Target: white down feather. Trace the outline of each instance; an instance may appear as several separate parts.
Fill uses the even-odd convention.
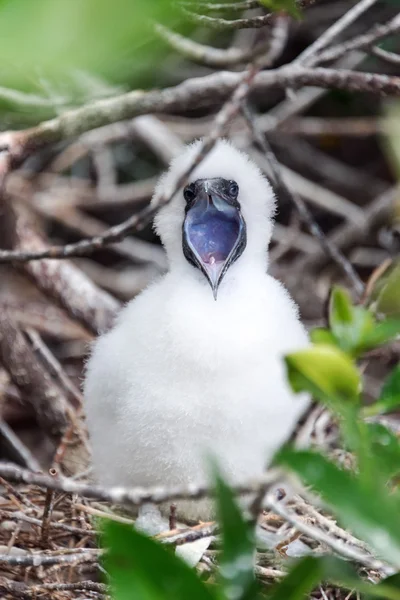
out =
[[[293,395],[286,380],[282,355],[307,346],[308,338],[299,318],[297,308],[284,287],[267,273],[267,249],[271,236],[275,206],[275,197],[268,181],[248,158],[226,141],[220,141],[193,174],[192,179],[218,177],[235,180],[239,186],[239,200],[247,227],[247,245],[242,255],[228,270],[220,286],[216,302],[204,274],[187,262],[182,251],[182,226],[185,203],[182,190],[157,214],[155,225],[167,252],[170,270],[130,302],[120,313],[113,329],[96,340],[87,367],[84,392],[96,476],[101,483],[110,485],[145,486],[207,481],[206,453],[212,453],[218,460],[230,482],[238,482],[261,474],[274,452],[289,434],[308,401],[306,397]],[[168,172],[161,178],[152,201],[155,205],[160,193],[168,189],[191,160],[198,142],[187,147],[172,163]],[[178,502],[178,515],[190,519],[208,519],[212,517],[212,502]]]

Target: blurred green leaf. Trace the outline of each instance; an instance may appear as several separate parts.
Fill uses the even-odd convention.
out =
[[[235,500],[232,491],[224,482],[216,466],[213,467],[216,484],[217,514],[222,533],[222,551],[220,561],[220,572],[226,596],[229,600],[253,600],[258,586],[254,576],[254,553],[255,549],[254,526],[244,520],[242,513]]]
[[[371,453],[371,458],[378,466],[377,472],[384,483],[395,476],[400,472],[400,445],[397,436],[384,425],[376,423],[368,423],[367,428],[370,441]]]
[[[291,569],[286,577],[282,581],[275,585],[272,591],[267,600],[303,600],[306,594],[310,593],[322,579],[323,575],[323,570],[321,562],[312,557],[305,557],[296,563]]]
[[[386,108],[386,118],[384,121],[384,126],[385,136],[384,140],[388,150],[389,157],[393,166],[394,173],[400,180],[400,136],[398,132],[398,124],[400,120],[400,104],[397,102],[389,104]]]
[[[387,270],[379,283],[379,292],[376,301],[376,310],[381,313],[389,316],[396,317],[400,317],[400,261],[397,261]],[[398,208],[398,216],[400,220],[400,197],[399,195]]]
[[[277,12],[280,11],[284,11],[296,19],[300,19],[302,16],[302,14],[296,3],[296,0],[260,0],[260,4],[266,6],[269,10]]]
[[[310,337],[311,341],[315,344],[326,344],[336,346],[338,345],[336,339],[330,330],[325,328],[314,328],[310,333]]]
[[[329,322],[331,330],[340,348],[353,356],[357,356],[360,350],[363,346],[363,339],[374,328],[374,319],[372,313],[368,310],[362,307],[353,306],[349,295],[343,288],[335,287],[332,292],[330,299]]]
[[[375,324],[372,330],[364,336],[362,344],[362,350],[365,351],[372,349],[385,344],[397,338],[400,334],[400,319],[387,319],[383,321]]]
[[[322,497],[341,520],[344,526],[349,528],[378,552],[380,556],[396,567],[400,567],[400,525],[397,499],[389,496],[386,489],[377,481],[368,486],[358,480],[349,473],[341,470],[321,455],[310,451],[298,451],[288,448],[284,448],[277,454],[276,461],[294,471],[301,477],[305,484],[312,486]]]
[[[364,407],[363,412],[363,416],[371,416],[379,414],[383,414],[392,411],[400,406],[400,364],[398,364],[392,371],[387,378],[382,388],[379,399],[374,404]]]
[[[400,600],[400,588],[398,584],[398,576],[394,576],[377,585],[368,583],[360,578],[354,568],[347,561],[332,557],[315,558],[311,557],[305,557],[297,562],[292,568],[288,574],[280,583],[276,584],[267,600],[301,600],[322,582],[330,582],[350,590],[355,590],[374,598],[382,598],[388,600]]]
[[[136,86],[150,78],[152,71],[149,67],[165,54],[165,45],[154,35],[151,22],[156,19],[166,25],[181,28],[181,19],[170,0],[113,0],[111,10],[109,0],[0,0],[0,54],[2,58],[0,70],[0,85],[27,91],[53,96],[53,91],[62,88],[63,82],[68,81],[68,86],[80,85],[76,78],[82,75],[88,80],[98,78],[112,84],[130,83]],[[76,90],[63,90],[69,94],[68,100],[73,102]]]
[[[105,523],[105,544],[108,550],[105,560],[105,565],[110,577],[115,600],[180,600],[215,600],[214,594],[201,582],[196,573],[170,551],[157,542],[139,533],[131,527],[111,521]]]
[[[346,290],[340,287],[334,287],[330,296],[329,319],[330,326],[333,330],[336,326],[349,325],[353,322],[353,308],[351,298]]]
[[[285,357],[289,382],[295,392],[307,391],[319,398],[330,403],[351,402],[357,401],[361,386],[361,381],[359,373],[349,357],[339,349],[326,344],[316,344],[311,347],[296,353],[290,354]]]

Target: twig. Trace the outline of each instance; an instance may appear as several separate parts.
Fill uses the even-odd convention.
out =
[[[92,507],[93,506],[87,506],[83,504],[75,502],[74,505],[75,508],[88,514],[113,521],[133,526],[135,522],[134,520],[124,517],[109,511],[106,512]]]
[[[342,539],[346,542],[363,550],[364,551],[368,550],[367,544],[357,539],[348,532],[337,525],[332,519],[320,514],[315,507],[304,501],[299,495],[295,499],[295,508],[301,510],[301,512],[306,514],[310,517],[320,526],[328,530],[328,534],[331,534]]]
[[[213,3],[198,1],[189,1],[179,0],[178,4],[187,8],[190,8],[198,10],[203,10],[209,12],[234,11],[238,11],[239,12],[260,7],[260,3],[259,0],[243,0],[238,2],[226,3]]]
[[[375,24],[370,30],[364,34],[360,35],[340,44],[333,46],[320,53],[314,61],[318,63],[336,60],[348,52],[354,50],[367,49],[381,39],[399,31],[400,27],[400,15],[396,15],[393,19],[384,24]],[[378,48],[378,57],[380,51],[384,53],[386,52]],[[371,51],[375,54],[375,48]]]
[[[31,470],[40,471],[41,469],[40,465],[28,448],[22,442],[6,422],[0,419],[0,437],[10,453],[14,455],[9,457],[20,463],[25,467]]]
[[[39,474],[12,465],[0,463],[0,476],[14,483],[32,484],[68,493],[77,494],[84,497],[91,498],[116,504],[124,504],[128,506],[138,507],[145,503],[161,504],[170,501],[181,499],[200,499],[206,497],[213,497],[215,492],[214,488],[204,485],[191,484],[178,486],[168,487],[142,488],[143,487],[132,488],[114,487],[108,488],[75,481],[61,476],[55,480],[47,475]],[[246,495],[258,491],[261,486],[265,484],[271,485],[279,479],[279,471],[273,470],[264,475],[258,480],[253,480],[232,487],[238,495]]]
[[[0,555],[0,566],[37,567],[47,567],[55,565],[73,565],[88,562],[96,562],[105,551],[98,549],[74,549],[73,553],[69,554],[56,553],[52,554],[41,554],[37,553],[19,556],[11,555]]]
[[[253,116],[247,107],[243,107],[243,113],[248,123],[254,139],[257,143],[267,158],[274,176],[277,187],[287,200],[293,203],[302,220],[307,226],[311,234],[317,238],[324,250],[334,261],[338,265],[348,278],[357,294],[360,296],[364,293],[364,285],[351,264],[332,242],[326,237],[321,229],[313,218],[305,203],[295,191],[289,191],[282,177],[278,163],[274,154],[269,144],[256,127]]]
[[[336,38],[374,4],[378,0],[362,0],[352,7],[348,11],[330,27],[312,44],[305,49],[295,60],[292,64],[301,65],[305,66],[315,64],[318,60],[318,56],[319,52]]]
[[[43,512],[42,520],[41,533],[41,541],[44,546],[48,540],[49,530],[49,525],[51,518],[53,508],[54,490],[47,488],[45,498],[45,504]],[[51,477],[57,477],[58,474],[56,469],[50,469],[49,473]]]
[[[62,523],[50,520],[48,524],[49,528],[55,529],[60,531],[64,531],[69,534],[94,537],[97,536],[97,532],[90,529],[85,529]],[[21,521],[40,527],[42,526],[42,520],[25,514],[25,513],[18,511],[8,511],[0,509],[0,516],[2,520]]]
[[[66,401],[59,390],[53,383],[48,373],[37,359],[28,343],[17,326],[12,320],[9,314],[2,312],[0,316],[0,361],[9,373],[12,380],[19,389],[26,403],[31,404],[39,423],[47,433],[59,435],[63,431],[67,423],[66,414]]]
[[[335,245],[338,249],[343,250],[353,245],[358,244],[377,223],[387,221],[390,216],[399,193],[399,186],[394,186],[381,194],[365,209],[363,223],[358,224],[354,223],[346,223],[336,228],[328,237],[329,241]],[[310,255],[302,257],[296,260],[293,266],[294,271],[303,273],[307,270],[313,270],[322,268],[326,263],[326,254],[320,251],[311,256]]]
[[[223,68],[235,66],[252,60],[266,51],[269,45],[268,41],[261,42],[253,48],[249,48],[242,49],[233,47],[226,49],[215,48],[207,45],[198,43],[175,32],[160,24],[155,24],[154,28],[158,35],[175,50],[190,60],[215,68]]]
[[[373,569],[379,571],[388,575],[393,573],[393,570],[385,563],[368,554],[364,553],[349,545],[327,534],[320,529],[309,525],[284,507],[281,502],[277,501],[272,493],[266,497],[266,504],[272,511],[280,516],[293,525],[297,529],[311,538],[323,544],[325,544],[338,554],[344,557],[355,561],[369,569]]]
[[[107,593],[108,589],[106,585],[104,584],[91,581],[85,581],[73,583],[43,583],[32,585],[30,586],[22,582],[13,581],[4,577],[0,577],[0,590],[14,594],[22,595],[24,597],[31,597],[35,599],[40,596],[45,592],[82,591],[103,593]]]
[[[23,268],[39,289],[62,305],[71,315],[80,321],[92,332],[97,332],[105,330],[112,324],[116,312],[119,307],[119,302],[107,293],[101,290],[74,265],[69,262],[38,261],[25,265]],[[46,245],[41,235],[38,231],[30,210],[19,203],[13,203],[3,194],[0,198],[0,206],[2,210],[2,217],[0,221],[0,234],[1,246],[10,250],[13,249],[23,251],[38,250]]]
[[[228,20],[223,18],[212,17],[196,13],[189,10],[182,5],[180,5],[180,9],[183,15],[191,22],[208,28],[214,30],[235,30],[249,28],[260,28],[270,24],[275,15],[271,13],[265,15],[232,20]]]
[[[387,51],[383,49],[378,47],[374,47],[373,49],[372,47],[372,54],[373,54],[382,60],[390,64],[398,66],[400,63],[400,55],[396,53]],[[399,18],[399,29],[400,27],[400,16]]]
[[[132,118],[141,114],[160,112],[171,113],[184,110],[188,107],[192,109],[224,102],[241,81],[242,74],[224,71],[202,77],[189,79],[174,87],[161,90],[143,91],[135,91],[116,97],[95,102],[64,113],[61,116],[24,131],[8,131],[0,134],[0,145],[8,147],[10,156],[5,152],[0,165],[0,174],[9,171],[9,158],[14,166],[20,164],[30,151],[71,137],[80,135],[86,131],[118,121]],[[400,78],[394,76],[321,68],[304,68],[298,65],[289,65],[259,73],[253,81],[253,90],[261,92],[272,86],[286,87],[313,86],[369,92],[380,95],[400,96]]]
[[[36,331],[31,328],[27,328],[26,332],[32,344],[34,349],[38,349],[46,364],[57,378],[60,383],[66,392],[70,394],[73,399],[77,402],[78,406],[83,406],[83,396],[78,388],[73,383],[64,370],[62,366],[50,350],[43,341],[40,335]]]
[[[161,197],[157,206],[149,206],[131,217],[124,222],[109,229],[101,235],[72,244],[61,246],[54,246],[38,251],[0,251],[0,263],[13,262],[26,262],[46,258],[56,259],[74,256],[80,256],[121,240],[130,232],[134,230],[139,231],[152,219],[161,205],[168,203],[175,193],[182,187],[192,171],[212,148],[216,140],[222,133],[227,124],[237,112],[236,100],[232,99],[221,110],[215,121],[215,128],[205,140],[199,149],[193,165],[180,177],[171,193],[167,196]],[[293,71],[286,67],[273,71],[265,71],[257,75],[273,85],[276,81],[276,73],[287,73],[289,77],[279,78],[281,85],[291,86],[288,81],[306,83],[310,71],[322,82],[340,86],[345,82],[347,87],[350,78],[353,89],[361,89],[365,86],[376,91],[383,88],[400,94],[400,78],[381,75],[340,71],[334,71],[327,69],[303,69],[299,67]],[[255,69],[254,76],[250,77],[247,71],[245,76],[241,75],[235,89],[240,91],[235,97],[245,96],[248,92],[249,86],[247,79],[251,80],[256,77],[257,69]],[[237,81],[236,74],[229,74],[234,76]],[[272,78],[270,74],[275,74]]]
[[[286,576],[287,574],[286,572],[278,569],[256,565],[254,571],[256,576],[262,579],[266,579],[271,580],[280,579]]]
[[[20,492],[16,489],[7,481],[4,478],[0,477],[0,484],[6,488],[8,495],[16,500],[16,504],[21,508],[24,506],[31,510],[37,511],[40,509],[36,505],[32,503],[26,495]],[[40,469],[37,471],[40,472]]]

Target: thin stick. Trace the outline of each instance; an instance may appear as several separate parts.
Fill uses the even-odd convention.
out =
[[[141,488],[105,487],[77,482],[71,479],[62,477],[55,479],[49,476],[32,472],[14,465],[0,464],[0,476],[15,483],[32,484],[82,496],[117,504],[124,504],[128,506],[138,507],[145,503],[161,504],[165,502],[181,499],[200,499],[206,497],[213,497],[215,493],[214,487],[192,484],[168,487]],[[259,479],[248,481],[232,487],[238,495],[245,495],[257,492],[264,484],[272,484],[278,480],[280,473],[276,470],[271,470]]]
[[[336,38],[367,10],[376,3],[377,0],[361,0],[347,12],[330,27],[312,44],[305,49],[295,60],[292,64],[300,65],[304,66],[314,64],[319,52]]]
[[[47,567],[55,565],[64,565],[78,564],[88,562],[97,562],[98,560],[105,551],[98,549],[74,549],[74,552],[70,554],[38,554],[38,553],[19,556],[0,555],[0,565],[4,566],[27,567]]]
[[[281,503],[275,500],[273,494],[269,494],[266,499],[266,503],[271,510],[293,525],[297,529],[311,538],[330,547],[336,553],[344,557],[357,562],[370,569],[376,570],[388,575],[394,572],[386,563],[376,559],[372,556],[362,552],[351,546],[327,534],[320,529],[307,524],[285,508]]]
[[[45,504],[43,512],[41,532],[41,541],[43,545],[47,544],[49,532],[49,525],[51,518],[53,507],[54,494],[54,490],[47,488],[45,498]],[[57,477],[58,474],[56,469],[53,468],[49,470],[50,477]]]
[[[286,198],[293,203],[298,213],[302,220],[307,226],[310,232],[320,243],[326,254],[332,258],[348,278],[358,296],[362,296],[364,289],[364,285],[350,262],[326,236],[313,218],[311,213],[303,200],[293,191],[289,191],[281,175],[279,165],[271,148],[264,136],[260,133],[255,124],[254,118],[248,107],[243,107],[242,110],[251,131],[253,137],[267,158],[274,176],[277,187]]]

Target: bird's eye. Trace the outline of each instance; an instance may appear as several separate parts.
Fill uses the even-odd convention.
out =
[[[239,189],[239,188],[238,184],[234,181],[230,181],[229,184],[229,194],[232,198],[236,199],[238,195]]]
[[[193,183],[185,187],[183,194],[184,195],[184,199],[188,202],[192,201],[195,198],[196,194],[195,187]]]

